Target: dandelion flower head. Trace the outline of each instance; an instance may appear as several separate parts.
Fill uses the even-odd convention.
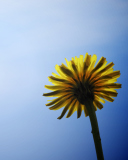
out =
[[[45,85],[45,89],[46,88],[53,91],[49,93],[44,93],[43,96],[53,97],[57,97],[45,105],[48,106],[52,106],[48,109],[53,110],[57,110],[63,107],[64,107],[62,112],[58,119],[61,119],[65,114],[68,111],[66,118],[70,117],[76,110],[77,112],[77,117],[78,119],[81,115],[83,109],[84,111],[85,116],[88,116],[88,112],[86,106],[86,102],[89,100],[93,101],[93,104],[95,108],[95,112],[97,109],[102,109],[103,107],[102,103],[105,103],[105,100],[111,102],[115,101],[113,97],[116,97],[118,93],[115,89],[117,89],[121,88],[121,84],[117,83],[114,82],[116,82],[118,77],[120,77],[120,71],[113,71],[113,69],[114,63],[112,62],[108,64],[107,63],[106,58],[102,57],[101,58],[96,65],[95,65],[97,58],[98,57],[94,54],[93,56],[87,54],[86,52],[85,57],[81,54],[79,58],[76,57],[69,61],[66,59],[67,66],[62,63],[62,66],[56,65],[55,68],[58,74],[52,73],[53,76],[48,76],[49,80],[54,85]]]

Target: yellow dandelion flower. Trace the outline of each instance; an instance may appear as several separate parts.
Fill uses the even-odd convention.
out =
[[[54,85],[45,85],[45,88],[52,90],[53,92],[43,94],[43,96],[56,97],[58,97],[45,105],[48,106],[52,106],[48,109],[53,110],[57,110],[63,107],[65,107],[64,108],[61,114],[57,119],[61,119],[65,114],[68,110],[67,118],[71,116],[76,110],[77,112],[77,117],[78,119],[81,115],[83,109],[86,117],[87,115],[88,117],[88,111],[87,107],[88,103],[89,100],[93,101],[93,105],[96,112],[97,108],[102,110],[103,106],[101,103],[105,103],[104,99],[113,103],[114,99],[113,97],[116,97],[118,93],[115,89],[121,88],[121,84],[117,83],[114,82],[116,82],[118,77],[120,77],[120,71],[113,71],[113,69],[114,63],[112,62],[108,64],[107,63],[106,58],[102,57],[96,65],[95,67],[95,64],[97,57],[96,55],[91,56],[86,53],[85,58],[82,54],[79,58],[76,57],[69,61],[66,59],[67,66],[63,64],[61,66],[57,65],[56,64],[55,68],[58,73],[58,75],[54,73],[51,74],[54,75],[49,77],[49,81]]]
[[[116,82],[118,77],[120,77],[120,71],[113,71],[113,66],[114,66],[113,62],[107,64],[106,58],[102,57],[96,65],[95,67],[95,64],[97,58],[96,54],[91,57],[87,52],[84,58],[81,54],[79,58],[76,57],[69,61],[66,59],[67,66],[63,64],[61,66],[57,65],[55,67],[58,73],[58,75],[54,73],[52,74],[54,75],[49,77],[49,81],[54,85],[45,85],[46,88],[52,90],[53,92],[43,94],[43,96],[56,97],[58,98],[52,100],[51,102],[46,104],[46,106],[52,106],[48,109],[55,110],[57,110],[63,107],[65,107],[64,108],[61,114],[57,119],[61,119],[65,114],[68,110],[67,118],[71,116],[76,110],[77,112],[77,117],[78,119],[81,115],[83,109],[86,116],[90,115],[89,116],[92,128],[92,132],[95,145],[96,152],[98,160],[104,160],[104,159],[99,131],[98,124],[95,112],[97,109],[102,109],[103,107],[104,106],[100,103],[105,103],[104,99],[113,103],[114,99],[113,97],[116,97],[118,93],[115,89],[117,89],[121,88],[121,84],[117,83],[114,82]]]

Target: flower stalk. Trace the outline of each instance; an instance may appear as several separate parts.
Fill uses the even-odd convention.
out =
[[[102,147],[100,135],[99,130],[97,119],[94,106],[93,103],[93,101],[92,100],[88,100],[85,104],[86,107],[88,112],[92,128],[92,132],[95,145],[96,152],[97,156],[97,160],[104,160],[103,152]]]

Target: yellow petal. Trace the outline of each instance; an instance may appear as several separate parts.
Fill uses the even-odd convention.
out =
[[[66,95],[58,97],[59,98],[54,99],[49,103],[46,104],[46,106],[50,106],[59,102],[60,100],[65,99],[65,96],[67,100],[67,96],[70,97],[68,96],[72,94],[66,94]]]
[[[107,79],[116,78],[120,77],[120,71],[115,71],[109,74],[107,74],[105,75],[100,77],[99,79]]]
[[[104,94],[113,94],[118,92],[114,89],[112,88],[106,88],[108,89],[104,88],[102,89],[94,89],[94,93],[95,91],[98,92],[104,92]]]
[[[100,92],[109,96],[116,97],[117,97],[117,93],[118,94],[116,91],[112,91],[102,90]]]
[[[121,88],[121,84],[117,83],[108,83],[108,80],[106,83],[102,83],[96,86],[95,85],[95,89],[106,88],[110,88],[111,89],[112,88],[117,89]]]
[[[45,85],[45,89],[46,88],[50,90],[56,90],[65,89],[66,85],[62,85],[64,86],[60,85],[56,86],[58,85],[49,86],[51,85]]]
[[[121,88],[121,84],[117,83],[113,83],[105,85],[107,87],[117,89]]]
[[[77,118],[80,118],[82,112],[82,108],[79,102],[77,109]]]
[[[64,108],[61,114],[57,119],[61,119],[65,114],[69,108],[74,99],[71,99],[69,102]]]
[[[66,117],[67,118],[68,118],[72,115],[75,108],[75,105],[77,101],[76,99],[73,104],[69,109],[69,111]]]
[[[97,92],[93,93],[100,97],[105,99],[106,100],[110,102],[113,102],[115,100],[113,98],[107,95],[102,94]]]
[[[103,107],[103,106],[99,101],[95,100],[94,101],[94,102],[99,109],[102,109]]]
[[[85,117],[89,116],[88,115],[88,112],[85,105],[82,105],[84,110]]]
[[[86,72],[88,67],[89,67],[89,66],[91,62],[91,56],[87,54],[86,54],[84,62],[83,71],[84,72]]]
[[[56,97],[54,96],[64,95],[68,93],[69,92],[71,92],[71,90],[66,89],[64,90],[59,90],[47,93],[44,93],[43,96]]]
[[[59,82],[62,86],[62,84],[65,85],[65,84],[69,85],[74,86],[73,81],[69,81],[61,78],[57,78],[52,76],[49,76],[48,78],[50,82],[52,82],[54,84],[59,84]]]
[[[62,64],[60,67],[61,70],[65,75],[69,77],[70,78],[75,76],[73,74],[72,71],[67,68]]]
[[[83,68],[83,55],[80,55],[79,62],[79,70],[80,72]]]
[[[95,96],[95,100],[100,101],[100,102],[105,103],[105,101],[96,95]]]
[[[71,63],[74,74],[74,78],[80,79],[79,78],[78,68],[72,59]],[[75,75],[76,73],[76,77]]]
[[[61,77],[65,79],[66,77],[66,76],[61,70],[59,65],[56,65],[55,68],[57,72]]]
[[[115,65],[114,64],[112,61],[111,63],[110,63],[101,70],[98,74],[100,74],[106,71]]]
[[[52,110],[57,110],[61,108],[66,104],[67,104],[69,100],[72,96],[68,97],[69,98],[66,97],[64,98],[57,103],[53,105],[53,106],[48,109]]]
[[[72,70],[71,61],[69,61],[65,58],[66,63],[68,68],[71,70]]]
[[[97,60],[97,56],[94,54],[91,58],[91,63],[89,68],[90,72],[91,72],[94,67],[96,60]]]
[[[60,78],[60,76],[55,73],[52,72],[52,75],[57,78]]]
[[[93,71],[93,72],[96,71],[103,66],[104,62],[106,62],[106,58],[102,57],[101,58],[95,67]]]
[[[52,76],[50,76],[48,77],[49,81],[54,82],[55,81],[64,83],[65,81],[66,83],[66,80],[61,78],[57,78]]]

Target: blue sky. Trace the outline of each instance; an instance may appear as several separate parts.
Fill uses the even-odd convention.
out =
[[[78,120],[76,112],[68,119],[64,117],[61,121],[57,119],[62,110],[54,111],[49,110],[45,105],[48,98],[42,96],[43,93],[50,92],[43,86],[50,83],[47,78],[53,72],[55,72],[55,65],[65,63],[65,57],[69,60],[73,57],[78,56],[87,52],[92,55],[96,53],[98,61],[102,55],[107,58],[108,63],[113,62],[115,65],[114,70],[121,70],[121,76],[117,82],[122,84],[122,88],[118,90],[118,95],[113,103],[106,102],[103,109],[96,112],[99,125],[100,132],[104,156],[105,160],[121,159],[128,160],[128,155],[127,151],[128,145],[128,120],[127,116],[128,110],[127,106],[128,92],[128,87],[127,82],[128,76],[127,72],[128,66],[128,1],[122,0],[107,0],[103,1],[87,0],[32,0],[1,0],[0,3],[0,64],[0,148],[0,160],[54,160],[52,159],[60,160],[79,160],[92,160],[96,159],[95,149],[93,139],[91,132],[91,125],[88,117],[85,118],[84,113]]]

